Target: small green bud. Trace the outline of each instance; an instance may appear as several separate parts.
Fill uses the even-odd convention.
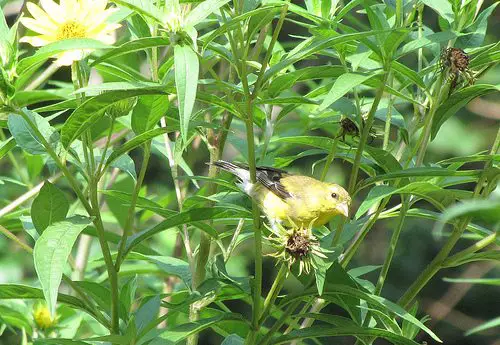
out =
[[[108,107],[106,111],[108,115],[114,118],[115,118],[127,115],[133,108],[135,106],[137,99],[137,97],[134,97],[130,98],[124,99],[114,103],[110,106]]]

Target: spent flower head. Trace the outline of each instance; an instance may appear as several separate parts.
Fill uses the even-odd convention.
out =
[[[60,0],[60,4],[56,4],[53,0],[40,0],[41,8],[35,4],[28,1],[27,8],[33,18],[27,17],[21,18],[21,22],[24,26],[38,34],[35,36],[25,36],[21,38],[20,42],[26,42],[36,47],[44,46],[50,43],[66,39],[85,38],[98,40],[104,43],[110,44],[114,43],[114,31],[121,25],[117,24],[106,23],[109,16],[116,11],[116,8],[106,8],[108,3],[107,0]],[[77,61],[83,59],[93,51],[90,49],[79,49],[77,50],[71,50],[58,54],[56,63],[60,65],[71,65],[72,61]]]
[[[274,228],[267,227],[271,232],[271,236],[267,238],[271,246],[275,248],[275,252],[269,255],[274,257],[288,264],[289,269],[294,263],[299,262],[299,275],[303,272],[309,274],[312,268],[316,268],[315,263],[315,257],[326,259],[325,250],[321,248],[318,239],[312,234],[312,227],[314,220],[306,227],[302,225],[298,226],[290,219],[288,220],[292,227],[287,228],[278,222]]]

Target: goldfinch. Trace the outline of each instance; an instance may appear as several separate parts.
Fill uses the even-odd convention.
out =
[[[255,200],[272,225],[278,223],[290,226],[319,226],[328,222],[332,217],[339,215],[348,216],[351,199],[347,191],[337,184],[323,182],[307,176],[292,175],[283,170],[269,167],[257,167],[256,172],[257,182],[253,185],[250,181],[250,174],[248,166],[240,163],[234,163],[220,160],[213,163],[218,167],[235,175],[238,180],[237,185],[247,194]]]

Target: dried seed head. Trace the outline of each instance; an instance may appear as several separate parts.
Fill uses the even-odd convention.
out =
[[[303,272],[309,275],[311,268],[315,268],[315,258],[326,258],[325,251],[320,247],[319,242],[312,233],[312,226],[313,222],[307,227],[297,226],[290,219],[291,228],[286,228],[282,225],[278,224],[273,228],[269,228],[272,233],[271,237],[267,238],[276,251],[269,255],[277,258],[281,261],[286,262],[290,268],[295,262],[299,262],[299,275]]]
[[[467,53],[465,53],[462,49],[458,48],[446,48],[442,50],[441,57],[440,56],[442,69],[448,67],[453,71],[458,71],[463,72],[467,71],[468,67],[469,67],[470,59]]]
[[[475,78],[474,74],[469,68],[470,59],[469,55],[459,48],[446,48],[442,50],[439,63],[442,73],[445,73],[450,85],[449,95],[460,83],[465,82],[470,85],[474,84]]]
[[[311,250],[310,245],[311,247],[311,236],[305,236],[299,232],[295,232],[288,239],[286,247],[286,251],[296,259],[300,259],[308,255]]]

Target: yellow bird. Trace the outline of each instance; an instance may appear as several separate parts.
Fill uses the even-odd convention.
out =
[[[272,225],[277,222],[290,226],[289,220],[298,226],[309,226],[312,222],[313,226],[323,225],[336,215],[342,215],[348,218],[349,207],[351,203],[351,199],[347,191],[337,184],[323,182],[307,176],[292,175],[283,170],[269,167],[257,167],[256,174],[257,181],[254,185],[250,181],[249,167],[240,163],[233,163],[220,160],[214,163],[218,167],[231,173],[238,178],[238,186],[246,193],[255,200]]]

